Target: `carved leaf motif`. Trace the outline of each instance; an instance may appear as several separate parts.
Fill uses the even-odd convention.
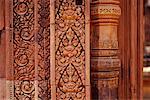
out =
[[[38,92],[36,92],[38,96],[38,100],[47,100],[51,99],[50,90],[51,89],[50,82],[50,22],[49,24],[50,16],[50,0],[12,0],[13,2],[13,56],[14,60],[13,64],[14,72],[14,78],[16,82],[14,84],[14,99],[17,100],[34,100],[35,98],[35,87]],[[38,85],[36,88],[34,81],[38,81]],[[37,71],[34,70],[37,69]]]
[[[84,29],[85,31],[84,14],[84,5],[80,6],[78,6],[75,4],[75,0],[56,0],[56,78],[57,90],[56,88],[57,96],[57,100],[81,100],[85,99],[85,84],[84,86],[85,78],[84,79],[85,75],[84,69],[85,67],[85,50],[84,46],[85,44],[84,40],[85,36]]]
[[[58,84],[58,87],[63,93],[72,92],[76,93],[81,92],[84,87],[81,79],[78,72],[77,71],[77,70],[74,66],[70,64],[70,65],[67,66],[64,71],[63,74],[62,74]]]

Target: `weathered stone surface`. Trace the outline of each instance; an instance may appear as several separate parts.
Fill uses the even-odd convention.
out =
[[[117,27],[119,19],[119,17],[121,14],[121,10],[119,6],[119,0],[92,0],[91,3],[91,19],[92,23],[91,28],[91,67],[92,87],[92,97],[93,99],[108,100],[112,99],[113,100],[118,99],[119,76],[120,72],[121,63],[119,58],[118,55],[119,52],[118,47]]]
[[[4,5],[1,0],[0,5],[0,9],[2,9],[0,12],[0,28],[3,28],[5,24],[5,35],[2,34],[3,40],[6,42],[1,42],[0,46],[1,50],[6,58],[0,55],[0,80],[1,90],[7,90],[0,94],[0,99],[13,100],[27,100],[25,99],[36,100],[90,100],[90,31],[90,1],[88,0],[67,0],[6,0]],[[92,87],[93,92],[98,99],[117,99],[119,95],[117,95],[120,65],[120,60],[118,57],[118,45],[117,30],[118,20],[121,13],[119,5],[119,0],[92,0],[91,3],[91,65]],[[3,10],[5,7],[5,14]]]
[[[2,87],[6,92],[6,99],[11,100],[23,100],[27,99],[34,100],[56,100],[54,99],[61,100],[59,99],[65,100],[72,99],[77,100],[86,99],[90,99],[90,70],[89,59],[90,54],[89,49],[89,39],[90,17],[87,8],[87,6],[89,10],[89,1],[87,0],[88,4],[86,4],[84,0],[82,2],[74,0],[24,0],[6,0],[5,3],[0,2],[0,8],[2,9],[0,12],[0,28],[4,26],[5,21],[5,29],[4,34],[7,35],[0,40],[5,41],[0,45],[1,51],[5,54],[0,57],[0,65],[1,63],[0,77],[4,78],[4,81],[1,81],[0,84],[6,82],[6,86]],[[1,94],[0,97],[2,98],[5,94]],[[52,35],[55,37],[51,39]],[[54,47],[50,46],[54,44]],[[54,89],[55,93],[52,93]],[[84,18],[86,17],[88,13],[88,17]],[[6,72],[4,71],[6,67]],[[50,70],[54,68],[54,70]],[[54,32],[53,30],[54,25]],[[6,48],[5,46],[6,41]],[[6,58],[3,57],[6,56]],[[55,84],[52,83],[55,82]]]

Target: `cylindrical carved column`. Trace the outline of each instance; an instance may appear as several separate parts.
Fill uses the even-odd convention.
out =
[[[91,66],[92,76],[91,74],[92,80],[92,97],[93,99],[104,100],[113,100],[118,98],[118,91],[120,68],[120,60],[118,56],[119,51],[118,46],[117,28],[119,19],[119,17],[121,14],[121,10],[119,6],[119,0],[92,0],[91,3]]]

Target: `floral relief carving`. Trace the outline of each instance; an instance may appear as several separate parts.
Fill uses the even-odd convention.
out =
[[[50,1],[48,0],[40,0],[36,1],[37,3],[37,7],[35,1],[31,0],[13,0],[13,56],[14,60],[13,64],[14,70],[14,98],[17,100],[28,100],[26,99],[32,100],[36,99],[40,100],[47,100],[51,99],[50,90],[51,89],[50,82],[50,21],[49,23],[50,17]],[[36,86],[35,88],[35,80],[38,84],[37,88]],[[39,96],[35,99],[35,94]],[[35,6],[36,8],[38,10],[35,10]]]
[[[34,37],[33,38],[34,34],[33,31],[34,27],[34,23],[31,21],[34,21],[33,10],[27,13],[24,13],[24,15],[22,15],[22,12],[20,16],[20,11],[16,12],[13,13],[14,17],[13,16],[14,30],[14,34],[13,38],[14,40],[13,44],[14,42],[13,48],[14,46],[14,53],[15,57],[13,58],[15,58],[14,62],[15,70],[16,70],[18,69],[17,75],[20,72],[20,73],[24,73],[22,72],[18,71],[22,69],[25,67],[30,67],[31,64],[33,68],[34,66],[34,57],[33,59],[34,53],[33,55],[34,47],[33,49],[34,45],[33,43]],[[18,8],[19,11],[18,5],[20,8],[20,2],[18,2],[15,0],[14,1],[14,9],[17,8]],[[33,2],[31,1],[29,2],[21,2],[21,4],[25,3],[29,6],[32,7],[31,9],[33,9],[33,4]],[[17,79],[19,79],[19,77],[14,77]],[[28,74],[30,74],[29,72]]]
[[[56,0],[56,34],[55,32],[56,40],[56,86],[57,100],[70,100],[68,99],[77,100],[81,100],[85,99],[85,69],[85,30],[85,25],[84,6],[84,1],[82,5],[83,6],[79,6],[75,5],[75,1],[73,0]]]
[[[12,85],[14,90],[12,95],[12,99],[17,100],[49,100],[51,99],[51,95],[50,64],[50,5],[50,0],[13,0],[12,7],[13,5],[13,25],[12,48],[13,56],[12,54],[13,72],[14,84]],[[86,77],[85,72],[86,74],[85,67],[85,1],[83,0],[82,5],[76,5],[76,0],[55,0],[55,51],[56,62],[55,71],[56,75],[55,79],[56,83],[56,100],[70,100],[68,99],[76,100],[85,100],[86,92],[86,86],[85,81]]]
[[[117,16],[121,14],[121,11],[119,7],[118,6],[118,5],[111,6],[109,5],[107,6],[100,6],[94,7],[91,9],[91,13],[94,14],[98,13],[102,15],[116,15]]]
[[[17,81],[15,84],[15,100],[33,100],[33,99],[35,95],[34,90],[35,92],[34,83],[35,82],[27,81]]]
[[[34,61],[34,5],[32,0],[13,0],[13,5],[14,9],[13,16],[13,46],[14,60],[13,64],[14,68],[14,81],[15,79],[14,86],[14,93],[15,99],[19,99],[23,100],[27,99],[31,99],[35,96],[34,91],[35,91],[34,82],[31,81],[34,80],[35,71],[34,70],[35,66]]]

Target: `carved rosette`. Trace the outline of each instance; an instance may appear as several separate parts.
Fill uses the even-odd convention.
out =
[[[117,27],[119,19],[119,18],[121,14],[121,10],[119,6],[119,0],[92,0],[91,3],[91,21],[92,19],[91,28],[91,33],[92,31],[91,38],[91,62],[92,78],[93,80],[92,81],[93,99],[100,99],[104,100],[108,99],[117,99],[118,97],[118,86],[120,70],[121,64],[120,65],[120,60],[118,57],[118,52],[119,54],[118,47]],[[95,93],[95,91],[96,89],[98,94]]]

